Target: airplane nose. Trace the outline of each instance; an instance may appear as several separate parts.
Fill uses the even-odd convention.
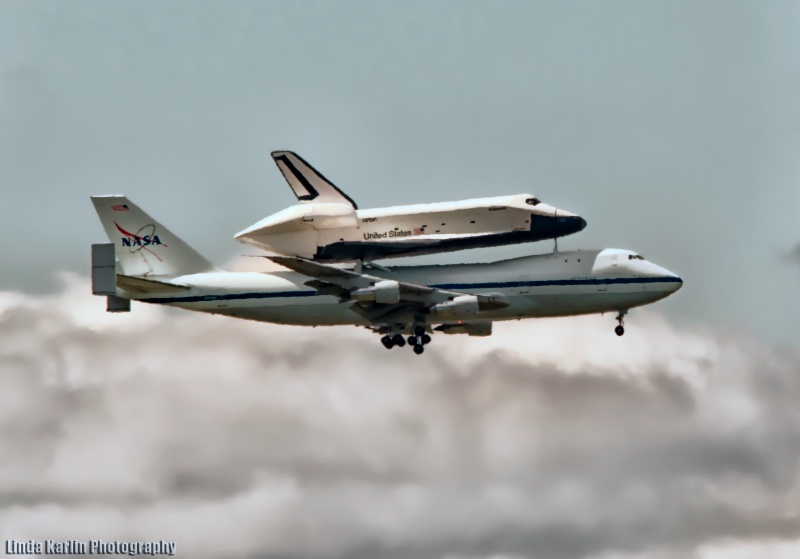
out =
[[[634,260],[632,265],[634,270],[645,275],[659,278],[667,284],[665,288],[669,293],[673,293],[677,291],[683,286],[683,282],[682,278],[673,272],[663,267],[648,261],[644,261]]]
[[[669,288],[671,292],[675,292],[679,290],[683,285],[683,281],[681,277],[674,273],[662,267],[658,267],[662,272],[663,276],[667,277],[669,282]]]

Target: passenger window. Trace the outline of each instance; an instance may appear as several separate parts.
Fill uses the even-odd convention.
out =
[[[533,197],[535,198],[530,198],[526,199],[526,203],[530,205],[535,206],[542,202],[537,198]]]

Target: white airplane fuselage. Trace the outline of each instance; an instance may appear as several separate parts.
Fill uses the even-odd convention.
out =
[[[683,281],[675,274],[646,260],[630,251],[607,249],[601,250],[564,252],[524,257],[491,263],[397,267],[387,270],[370,269],[370,274],[382,278],[471,294],[490,294],[506,302],[507,306],[456,318],[459,323],[481,322],[542,317],[566,316],[621,311],[655,302],[678,290]],[[160,295],[119,292],[122,297],[197,311],[259,321],[293,325],[369,325],[368,321],[350,308],[351,302],[343,302],[333,295],[323,295],[305,285],[310,277],[293,271],[267,273],[214,271],[168,278],[169,282],[189,287],[185,292]],[[425,319],[428,324],[440,324],[447,321],[438,316]]]

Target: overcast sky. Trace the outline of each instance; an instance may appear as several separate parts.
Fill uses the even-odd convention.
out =
[[[795,2],[485,2],[466,8],[463,2],[10,2],[0,7],[0,286],[31,291],[53,290],[56,270],[87,271],[89,243],[105,240],[87,196],[123,192],[221,265],[244,251],[232,234],[295,201],[269,156],[271,149],[295,149],[365,207],[530,192],[553,204],[584,215],[589,227],[561,244],[561,248],[631,248],[685,277],[682,293],[659,306],[680,320],[749,329],[773,343],[797,343],[800,329],[800,269],[784,257],[800,239],[800,6]],[[496,258],[551,250],[551,242],[447,256],[449,261]]]
[[[176,537],[192,557],[221,556],[233,530],[239,557],[375,557],[635,559],[789,557],[800,556],[800,417],[800,3],[791,1],[421,2],[38,2],[0,1],[0,375],[0,537]],[[89,244],[106,241],[88,196],[123,192],[213,261],[234,266],[245,249],[232,234],[296,201],[268,154],[277,148],[297,151],[365,208],[528,192],[588,219],[586,230],[560,242],[560,248],[631,248],[682,276],[686,284],[675,296],[628,315],[624,339],[613,336],[610,316],[503,324],[489,340],[436,339],[422,362],[409,352],[385,352],[368,333],[356,329],[298,330],[136,306],[129,316],[105,316],[102,300],[88,296]],[[550,242],[437,256],[438,261],[490,260],[552,250]]]

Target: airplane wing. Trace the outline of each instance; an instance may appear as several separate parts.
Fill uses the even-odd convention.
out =
[[[304,284],[319,290],[324,289],[355,295],[358,300],[356,291],[372,287],[381,282],[394,281],[346,270],[297,257],[275,256],[267,256],[270,260],[285,267],[314,279]],[[392,282],[397,284],[399,295],[398,301],[424,303],[433,304],[446,301],[453,297],[460,295],[460,293],[436,289],[427,286],[412,284],[404,282]]]
[[[479,309],[485,310],[503,307],[508,304],[494,297],[481,295],[473,295],[387,279],[342,269],[297,257],[277,256],[267,256],[273,262],[312,278],[304,284],[315,289],[320,293],[337,296],[342,302],[353,301],[350,309],[375,324],[413,320],[415,314],[428,312],[440,305],[461,297],[474,297]]]

